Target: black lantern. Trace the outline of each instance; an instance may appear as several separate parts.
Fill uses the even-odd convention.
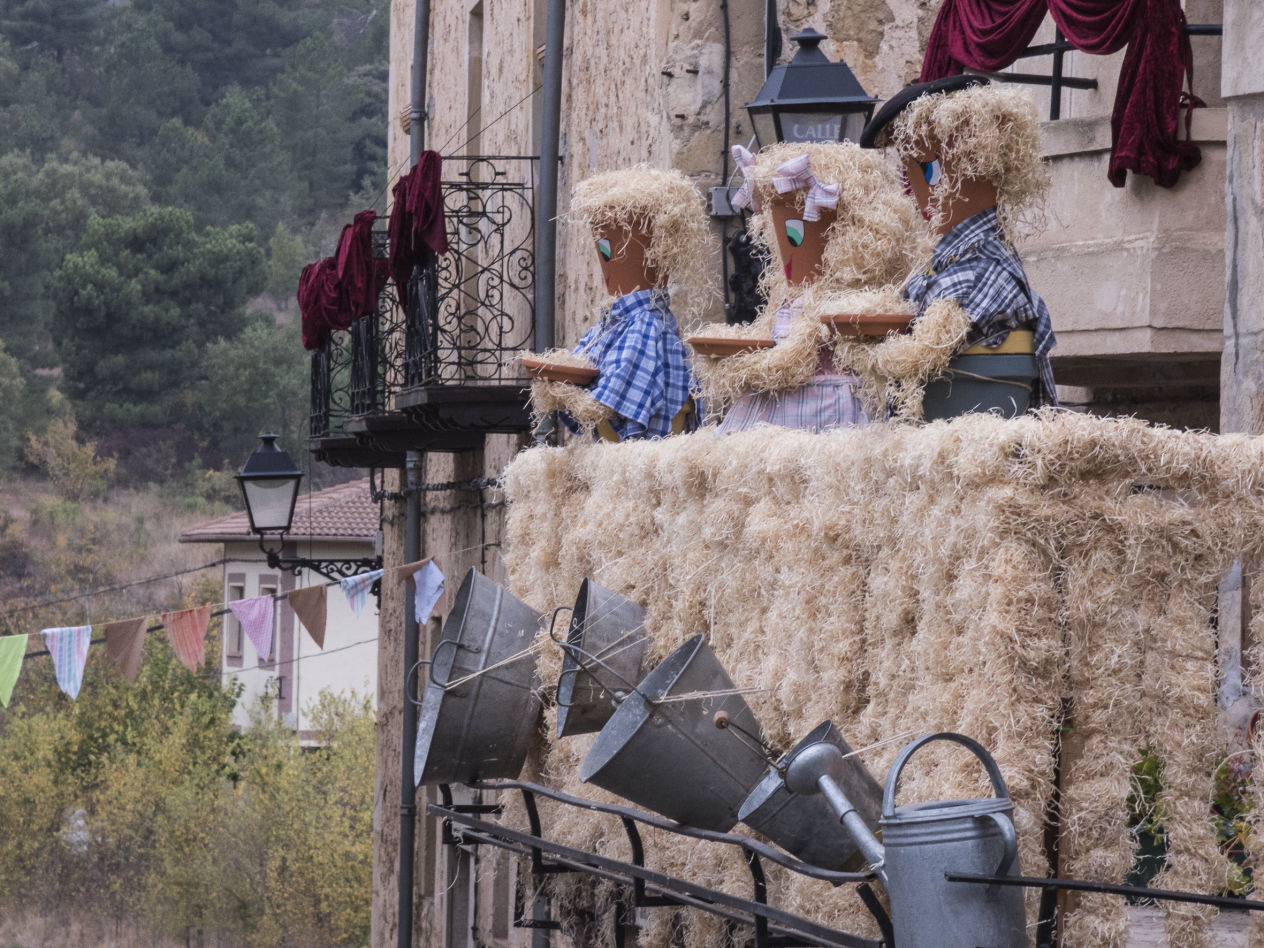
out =
[[[236,476],[243,495],[252,532],[262,535],[266,533],[286,534],[291,526],[300,483],[303,475],[289,455],[276,444],[277,434],[268,433],[260,435],[260,443],[250,455],[242,469]]]
[[[818,47],[825,35],[809,28],[791,38],[800,45],[791,62],[773,68],[755,100],[746,106],[760,147],[779,142],[858,141],[861,132],[871,117],[878,100],[868,95],[845,62],[831,62]]]
[[[240,485],[251,527],[251,532],[258,535],[260,548],[266,556],[270,569],[282,569],[296,574],[302,569],[310,569],[333,581],[382,568],[382,557],[315,559],[282,555],[280,550],[268,549],[263,542],[266,535],[275,533],[284,543],[284,536],[291,528],[300,484],[303,474],[289,455],[276,444],[277,434],[260,434],[260,442],[236,477]]]

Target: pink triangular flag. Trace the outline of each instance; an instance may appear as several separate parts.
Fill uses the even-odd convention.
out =
[[[269,594],[252,598],[229,602],[228,606],[241,625],[243,630],[254,646],[261,661],[271,658],[275,598]]]
[[[194,672],[202,665],[205,659],[205,637],[210,616],[210,606],[202,606],[177,612],[162,613],[162,622],[167,631],[169,640],[176,656],[185,667]]]

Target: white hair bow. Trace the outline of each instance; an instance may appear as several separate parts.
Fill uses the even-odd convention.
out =
[[[731,153],[737,168],[743,173],[744,181],[740,188],[731,200],[731,205],[735,208],[741,209],[752,208],[758,212],[758,196],[754,189],[754,180],[750,170],[755,163],[755,157],[749,150],[740,144],[734,144],[731,148]]]
[[[808,155],[804,154],[787,161],[777,168],[772,181],[774,188],[781,194],[809,187],[809,192],[806,198],[803,219],[807,221],[818,221],[821,208],[835,209],[839,198],[840,188],[838,184],[823,184],[812,174]]]

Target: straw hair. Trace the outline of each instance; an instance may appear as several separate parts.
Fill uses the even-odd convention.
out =
[[[1038,222],[1038,206],[1049,184],[1049,173],[1041,157],[1039,127],[1035,106],[1023,91],[993,83],[948,93],[927,94],[915,100],[891,122],[889,139],[902,162],[934,149],[945,166],[944,177],[934,191],[941,199],[958,191],[964,178],[985,178],[997,187],[997,215],[1007,240],[1013,241],[1020,219],[1033,225]],[[942,211],[933,212],[932,227],[942,222]]]
[[[1170,849],[1169,868],[1158,884],[1205,893],[1219,892],[1228,872],[1209,809],[1215,764],[1225,753],[1216,724],[1216,587],[1235,559],[1258,562],[1264,553],[1264,438],[1190,432],[1048,409],[1012,420],[979,414],[922,426],[887,425],[817,434],[764,427],[717,438],[706,431],[661,441],[523,451],[505,472],[507,561],[513,590],[539,611],[570,602],[588,576],[643,606],[652,662],[700,632],[748,702],[768,742],[783,751],[828,718],[854,747],[872,747],[859,758],[881,782],[901,745],[881,742],[916,726],[920,734],[952,729],[979,740],[997,760],[1013,801],[1023,875],[1047,874],[1042,828],[1054,797],[1054,759],[1061,745],[1063,773],[1056,817],[1061,875],[1119,883],[1133,860],[1128,801],[1137,755],[1151,745],[1163,762],[1162,804]],[[645,849],[649,867],[748,898],[750,882],[739,857],[700,843],[646,832]],[[843,931],[878,937],[851,885],[835,889],[767,866],[772,903]],[[930,746],[900,781],[900,802],[990,795],[980,766],[957,748]],[[611,794],[578,782],[577,772],[596,735],[555,739],[556,706],[549,707],[526,776],[587,798],[618,803]],[[543,806],[550,839],[626,860],[629,844],[617,819]],[[1065,921],[1068,946],[1127,945],[1127,912],[1119,898],[1085,895]],[[714,920],[690,911],[657,910],[641,945],[720,944]],[[608,918],[608,892],[569,875],[549,882],[575,918]],[[1174,945],[1210,945],[1209,910],[1167,903],[1168,931]],[[547,641],[537,670],[549,705],[563,658]],[[1264,642],[1264,583],[1253,583],[1255,642]],[[1027,918],[1034,925],[1039,894],[1032,891]],[[1260,844],[1264,807],[1251,815]]]
[[[682,328],[701,322],[711,298],[717,243],[705,212],[703,196],[681,171],[656,169],[640,163],[630,168],[601,173],[577,184],[570,206],[569,219],[589,230],[606,225],[647,230],[650,236],[645,260],[663,274],[671,296],[673,312]]]

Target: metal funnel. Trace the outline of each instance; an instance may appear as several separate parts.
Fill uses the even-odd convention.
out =
[[[582,584],[571,615],[562,670],[558,680],[558,737],[599,731],[609,719],[622,699],[643,676],[647,642],[644,626],[645,611],[639,605],[587,578]]]
[[[770,770],[745,800],[739,812],[740,820],[801,860],[820,867],[840,871],[861,871],[865,866],[864,856],[852,835],[844,827],[835,811],[821,794],[792,793],[785,785],[784,775],[790,763],[804,748],[824,742],[838,749],[841,760],[834,773],[845,793],[871,831],[877,829],[882,807],[882,788],[856,757],[850,757],[851,749],[831,721],[826,721],[816,728]]]
[[[732,692],[735,686],[701,635],[689,639],[648,674],[619,706],[601,731],[581,767],[580,777],[631,801],[686,825],[725,832],[735,825],[740,804],[760,778],[768,764],[759,743],[760,728],[744,698]]]
[[[415,772],[418,784],[458,782],[516,777],[522,769],[542,707],[535,688],[536,653],[525,651],[534,643],[542,616],[473,568],[465,576],[431,658],[420,665],[429,665],[429,675],[422,699],[415,756]]]

